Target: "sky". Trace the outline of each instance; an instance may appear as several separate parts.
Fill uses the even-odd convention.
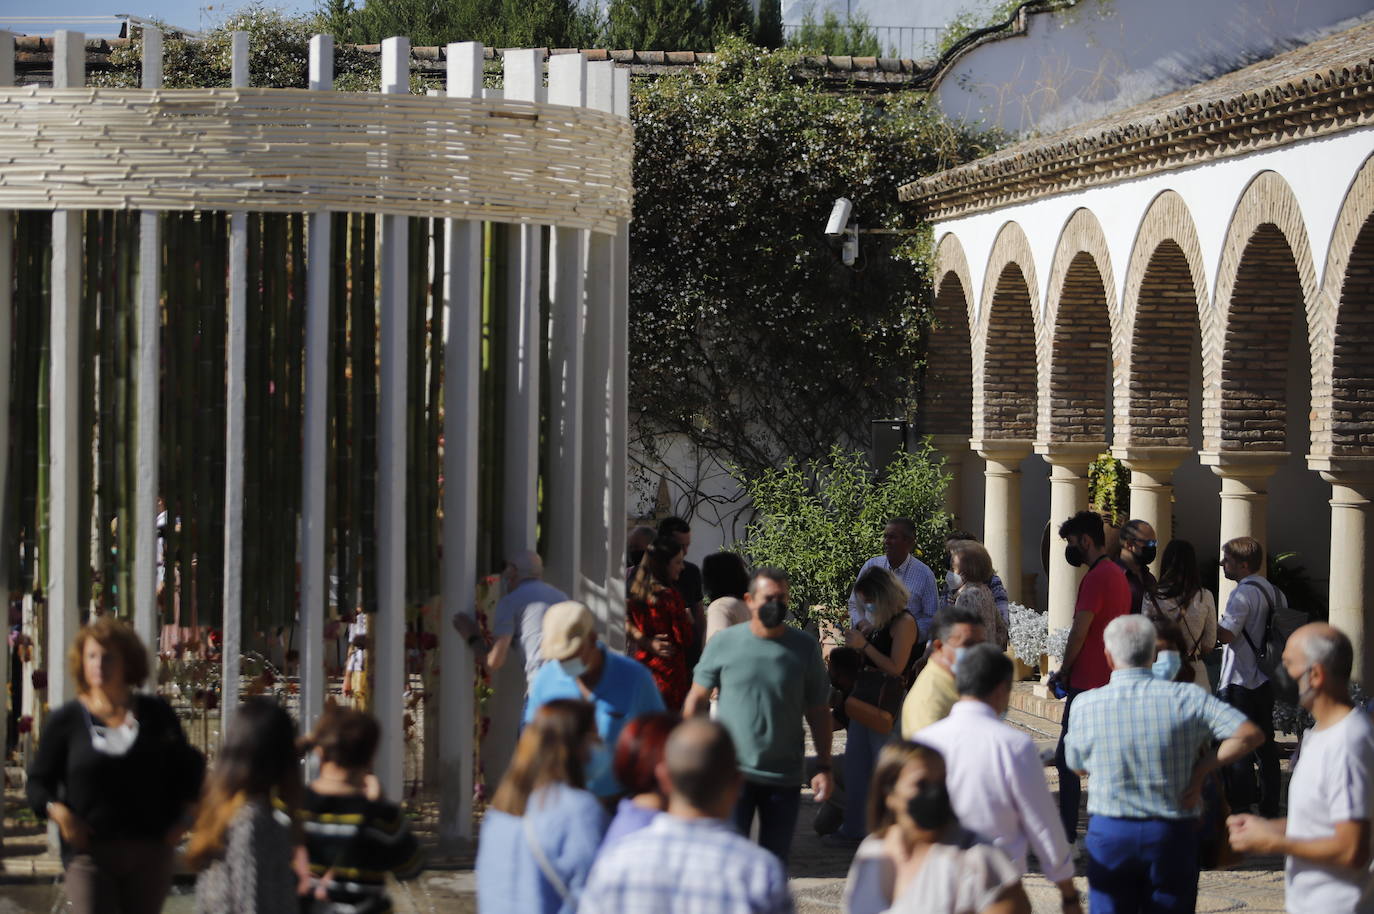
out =
[[[191,29],[213,28],[229,13],[245,5],[246,0],[103,0],[50,0],[41,4],[31,0],[0,0],[0,27],[32,34],[45,34],[58,27],[70,27],[95,35],[113,35],[117,27],[112,21],[69,24],[18,22],[6,17],[33,17],[39,12],[51,16],[110,17],[116,14],[128,14],[159,19]],[[783,0],[784,23],[799,23],[808,5],[814,9],[818,19],[826,9],[835,9],[842,17],[847,8],[865,14],[872,25],[885,27],[942,26],[961,11],[986,7],[989,0]],[[292,14],[310,12],[317,6],[316,0],[269,0],[269,4]]]

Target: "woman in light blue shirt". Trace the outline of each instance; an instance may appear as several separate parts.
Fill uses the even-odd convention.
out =
[[[571,914],[574,910],[606,828],[606,815],[597,799],[585,789],[585,771],[593,756],[607,752],[596,731],[594,711],[589,703],[571,699],[557,699],[542,706],[522,733],[511,765],[483,819],[476,867],[479,914],[514,911]]]

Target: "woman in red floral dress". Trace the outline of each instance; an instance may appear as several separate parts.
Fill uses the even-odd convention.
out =
[[[630,583],[627,605],[627,635],[631,644],[631,655],[650,670],[667,708],[673,712],[681,709],[690,686],[687,654],[696,637],[695,627],[681,595],[674,585],[685,563],[685,548],[672,537],[659,537],[647,549]]]

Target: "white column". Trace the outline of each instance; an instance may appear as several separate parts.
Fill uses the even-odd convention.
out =
[[[1369,688],[1363,672],[1374,669],[1374,637],[1370,636],[1374,614],[1374,562],[1371,558],[1371,523],[1374,519],[1374,458],[1348,458],[1308,457],[1309,467],[1320,472],[1323,479],[1332,484],[1330,573],[1329,586],[1329,622],[1350,637],[1354,650],[1353,678]]]
[[[1146,521],[1155,529],[1159,553],[1150,568],[1157,577],[1160,571],[1164,549],[1172,537],[1173,493],[1172,474],[1184,460],[1193,453],[1190,448],[1168,447],[1114,447],[1111,453],[1131,471],[1129,517]]]
[[[85,614],[78,605],[77,541],[89,531],[78,510],[80,500],[78,463],[81,440],[79,425],[80,369],[79,336],[81,301],[82,225],[80,211],[58,210],[52,216],[50,343],[49,379],[50,391],[49,459],[50,463],[50,517],[47,595],[48,607],[47,646],[48,704],[55,709],[75,695],[74,684],[67,670],[66,652]],[[60,29],[54,36],[54,89],[77,88],[84,84],[84,34]]]
[[[324,661],[324,618],[328,599],[326,553],[326,466],[328,458],[327,421],[329,380],[331,279],[331,213],[319,210],[306,216],[308,247],[305,334],[303,449],[302,454],[302,495],[300,615],[301,664],[299,672],[301,692],[300,731],[309,732],[322,712],[327,684]],[[309,45],[309,89],[325,92],[333,88],[333,38],[329,35],[313,35]]]
[[[1049,554],[1048,595],[1048,630],[1071,627],[1079,584],[1087,570],[1083,567],[1075,568],[1065,560],[1061,541],[1057,540],[1057,526],[1074,514],[1089,507],[1087,470],[1093,459],[1105,449],[1105,444],[1071,444],[1052,443],[1037,445],[1036,450],[1051,467],[1050,482],[1050,503],[1051,543]]]
[[[545,579],[569,595],[575,594],[580,567],[582,492],[582,441],[583,337],[589,231],[569,228],[552,229],[550,264],[551,321],[549,346],[550,400],[548,476],[544,493],[549,529],[545,538]],[[548,97],[549,103],[581,108],[586,104],[587,72],[585,57],[579,52],[550,57]]]
[[[481,358],[482,260],[483,225],[479,222],[448,219],[445,233],[444,322],[445,358],[444,389],[444,511],[442,588],[443,611],[475,616],[478,495],[479,381]],[[446,848],[472,838],[472,806],[475,667],[472,653],[451,624],[439,624],[441,682],[439,744],[440,788],[439,841]],[[448,97],[481,98],[483,47],[477,43],[456,43],[447,47],[447,91]]]
[[[504,552],[506,556],[536,547],[539,420],[539,365],[543,358],[540,325],[540,284],[542,264],[542,227],[532,225],[507,226],[501,234],[507,239],[507,340],[505,383],[504,480],[503,503]],[[543,91],[542,51],[534,49],[506,50],[504,58],[504,100],[539,102]]]
[[[0,388],[0,405],[7,409],[11,398],[12,327],[13,251],[13,214],[7,210],[0,210],[0,317]],[[7,643],[0,645],[0,747],[6,746],[8,719],[13,698],[8,687],[10,680],[10,649]],[[0,423],[0,519],[13,507],[8,505],[6,496],[9,491],[9,423]],[[14,85],[15,42],[13,33],[0,29],[0,86],[8,87]],[[8,563],[0,563],[0,591],[8,614],[8,600],[12,583],[5,574]]]
[[[588,605],[597,619],[600,636],[610,644],[611,611],[608,596],[608,566],[623,561],[623,554],[610,551],[610,456],[611,299],[613,292],[614,236],[593,231],[589,243],[584,341],[584,360],[582,469],[581,568],[575,597]],[[608,60],[587,64],[587,103],[589,108],[610,112],[614,106],[614,64]]]
[[[1200,461],[1222,479],[1221,493],[1220,546],[1233,538],[1248,536],[1258,540],[1267,549],[1267,482],[1288,456],[1286,452],[1212,452],[1200,454]],[[1218,609],[1223,612],[1228,598],[1236,585],[1222,575],[1219,581]]]
[[[222,673],[221,738],[227,734],[239,702],[242,622],[243,464],[245,444],[246,342],[247,312],[247,215],[235,212],[230,218],[229,281],[227,328],[226,376],[227,380],[224,569]],[[248,32],[236,31],[231,36],[231,82],[234,87],[248,87]]]
[[[400,797],[403,789],[403,721],[406,675],[404,659],[405,587],[406,402],[408,309],[408,217],[387,215],[381,217],[379,266],[381,271],[380,376],[378,431],[377,541],[378,607],[373,625],[375,713],[385,728],[377,756],[376,772],[386,796]],[[383,41],[382,94],[405,94],[409,92],[410,39],[394,36]]]
[[[623,650],[625,645],[625,571],[628,414],[629,221],[622,219],[618,225],[613,247],[613,291],[611,299],[611,345],[609,471],[609,541],[608,587],[609,610],[608,641],[615,650]],[[630,115],[629,70],[624,68],[613,69],[613,113],[628,120]]]
[[[967,527],[967,520],[964,516],[962,501],[964,470],[963,462],[969,451],[969,439],[962,435],[934,434],[929,436],[932,447],[937,455],[944,458],[944,472],[948,474],[949,480],[944,496],[945,507],[954,518],[955,529]]]
[[[1020,439],[973,441],[972,446],[986,461],[984,543],[1011,599],[1018,602],[1021,598],[1021,553],[1020,462],[1031,453],[1031,443]]]
[[[135,462],[135,487],[133,509],[133,558],[131,576],[134,627],[149,653],[152,670],[157,671],[159,613],[156,588],[157,556],[157,522],[159,411],[161,260],[161,214],[153,210],[140,213],[138,292],[135,323],[136,357]],[[163,33],[157,28],[143,27],[142,88],[161,89],[163,78]]]

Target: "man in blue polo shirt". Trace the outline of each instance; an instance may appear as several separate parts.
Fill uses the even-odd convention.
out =
[[[594,705],[597,728],[603,744],[586,767],[587,789],[600,798],[608,799],[624,792],[611,767],[613,752],[621,730],[632,719],[646,713],[665,710],[662,699],[648,669],[632,659],[609,651],[597,641],[594,616],[584,604],[574,601],[564,601],[550,606],[544,614],[541,650],[545,661],[531,685],[525,713],[526,724],[532,719],[539,707],[552,700],[567,698],[584,700]]]

